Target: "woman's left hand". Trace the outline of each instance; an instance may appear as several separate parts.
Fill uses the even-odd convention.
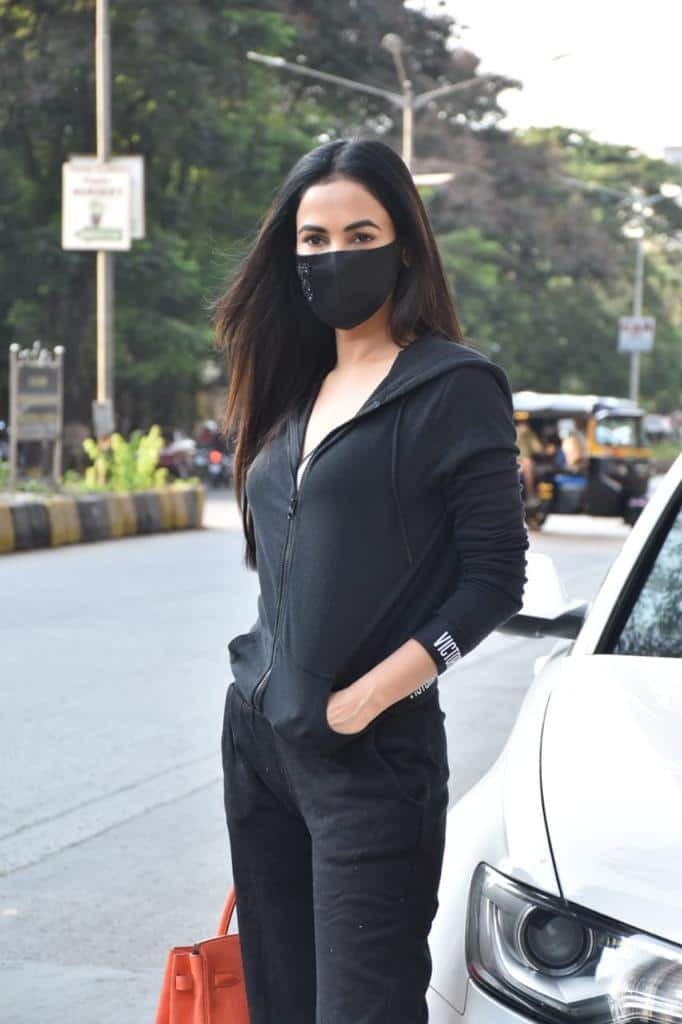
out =
[[[345,687],[331,694],[327,706],[327,723],[332,730],[341,734],[350,735],[361,732],[376,717],[380,710],[375,704],[372,698],[372,691],[362,678]]]
[[[411,637],[395,651],[349,685],[332,693],[327,704],[327,723],[332,730],[342,734],[351,735],[362,731],[382,712],[434,677],[438,671],[437,664],[421,643]]]

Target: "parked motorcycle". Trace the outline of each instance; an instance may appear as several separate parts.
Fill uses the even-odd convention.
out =
[[[219,431],[217,423],[210,419],[204,422],[196,440],[196,447],[194,455],[194,472],[204,484],[215,487],[231,485],[233,477],[233,447]]]
[[[214,446],[206,445],[197,445],[194,455],[194,472],[204,484],[215,487],[231,485],[232,480],[232,456]]]

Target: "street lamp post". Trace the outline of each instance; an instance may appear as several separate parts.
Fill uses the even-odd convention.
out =
[[[410,80],[406,79],[403,83],[402,137],[403,145],[403,150],[402,155],[404,161],[410,171],[412,167],[413,151],[413,132],[415,100]]]
[[[114,362],[113,337],[114,253],[100,248],[96,253],[97,287],[97,399],[93,406],[96,432],[98,436],[112,434],[114,427]],[[97,161],[105,165],[111,157],[111,71],[109,21],[109,0],[96,0],[96,107]]]
[[[644,270],[644,231],[643,226],[636,237],[635,266],[635,280],[633,302],[633,317],[642,317]],[[640,351],[631,351],[630,374],[630,397],[637,403],[639,396],[640,374]]]
[[[635,238],[635,277],[633,301],[633,317],[642,317],[644,277],[644,238],[646,217],[653,213],[652,207],[657,203],[667,198],[678,198],[682,190],[681,186],[671,183],[663,183],[656,194],[641,197],[635,193],[622,193],[623,199],[630,201],[632,211],[635,216],[635,223],[625,230],[626,236]],[[633,351],[630,355],[630,396],[636,403],[639,398],[640,374],[640,351]]]
[[[653,213],[652,207],[657,203],[670,198],[678,200],[682,193],[682,187],[674,183],[662,183],[659,187],[659,192],[645,197],[635,190],[628,192],[586,182],[570,177],[563,176],[560,180],[589,191],[597,191],[618,197],[621,203],[629,204],[633,215],[633,221],[624,227],[623,232],[626,236],[635,240],[635,274],[633,300],[633,317],[642,317],[644,277],[644,247],[645,219]],[[636,403],[639,398],[640,366],[640,351],[631,351],[630,356],[630,377],[629,396]]]
[[[407,77],[402,59],[403,44],[399,36],[389,33],[382,41],[382,45],[391,53],[394,59],[402,87],[401,94],[375,86],[289,62],[280,57],[248,51],[246,55],[248,59],[276,69],[281,69],[367,94],[381,97],[402,111],[402,157],[410,171],[413,158],[413,132],[414,114],[433,100],[467,88],[486,79],[494,79],[499,76],[484,74],[455,83],[449,83],[415,96],[410,81]]]
[[[411,82],[406,73],[403,58],[403,42],[400,36],[394,33],[388,33],[382,39],[381,46],[390,53],[393,58],[402,90],[402,157],[407,166],[411,170],[413,151],[414,95]]]

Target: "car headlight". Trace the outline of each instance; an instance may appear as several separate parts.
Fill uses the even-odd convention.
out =
[[[682,1024],[682,948],[659,940],[511,880],[483,863],[478,866],[472,880],[467,917],[466,954],[469,973],[476,982],[521,1012],[532,1014],[532,1019],[559,1024],[583,1022],[594,1024]]]

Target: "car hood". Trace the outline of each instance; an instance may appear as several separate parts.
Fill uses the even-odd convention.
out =
[[[557,674],[547,710],[541,748],[541,780],[547,827],[561,889],[568,900],[641,929],[682,944],[682,668],[679,660],[605,655],[568,656],[552,668]]]

